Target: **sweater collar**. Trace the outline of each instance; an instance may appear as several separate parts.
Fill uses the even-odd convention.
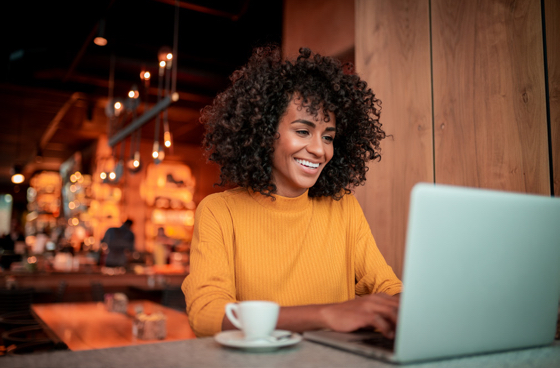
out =
[[[276,199],[274,200],[268,196],[263,195],[258,192],[253,191],[252,189],[248,189],[249,194],[259,203],[266,208],[277,211],[283,211],[296,212],[303,211],[309,208],[311,204],[311,199],[308,195],[308,189],[301,196],[290,198],[292,197],[286,197],[273,194],[271,195]]]

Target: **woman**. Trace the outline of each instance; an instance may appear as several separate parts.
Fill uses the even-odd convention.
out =
[[[190,324],[197,336],[210,336],[220,331],[234,328],[224,314],[226,303],[244,300],[273,300],[281,305],[277,328],[294,331],[328,328],[337,331],[350,331],[367,327],[375,327],[391,338],[394,334],[398,308],[398,294],[401,290],[401,284],[378,250],[363,212],[349,188],[364,183],[368,160],[379,158],[379,143],[385,136],[379,121],[379,102],[361,79],[332,58],[314,55],[307,49],[302,49],[296,61],[283,61],[279,47],[257,48],[247,64],[232,75],[230,87],[216,97],[213,104],[203,110],[201,120],[207,130],[204,142],[210,159],[221,166],[220,185],[233,184],[237,188],[208,196],[197,207],[191,251],[190,272],[183,284]]]

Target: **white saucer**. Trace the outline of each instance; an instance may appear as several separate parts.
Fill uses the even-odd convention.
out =
[[[243,332],[238,330],[232,330],[230,331],[224,331],[215,335],[214,338],[217,342],[225,346],[244,349],[246,350],[261,351],[268,351],[275,350],[279,348],[296,344],[302,340],[302,336],[296,333],[294,333],[288,338],[277,341],[258,340],[246,341]],[[290,331],[282,330],[275,330],[271,335],[275,337],[283,336],[291,333]]]

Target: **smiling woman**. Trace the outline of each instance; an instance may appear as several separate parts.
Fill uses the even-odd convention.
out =
[[[368,160],[380,158],[379,143],[385,136],[379,121],[380,102],[359,76],[354,74],[352,65],[342,65],[338,60],[313,54],[309,49],[302,49],[299,57],[295,60],[282,60],[280,49],[275,47],[257,48],[248,63],[231,75],[232,85],[216,97],[212,105],[204,108],[201,120],[206,129],[204,144],[210,154],[209,158],[221,166],[220,185],[231,184],[253,189],[264,195],[276,193],[277,188],[272,176],[272,160],[278,134],[279,120],[289,112],[288,106],[293,102],[308,121],[316,122],[333,120],[336,128],[332,161],[324,167],[316,183],[308,189],[310,197],[331,196],[336,199],[350,193],[349,186],[357,186],[364,182]]]
[[[380,253],[361,209],[351,191],[351,187],[364,183],[368,160],[379,158],[379,141],[385,137],[379,121],[379,102],[371,90],[353,71],[334,59],[314,54],[303,48],[297,60],[282,60],[279,47],[257,48],[247,64],[231,76],[232,85],[217,97],[212,105],[205,108],[201,119],[207,129],[204,142],[210,159],[221,166],[221,184],[232,184],[238,188],[207,196],[197,207],[191,249],[190,272],[183,284],[190,324],[198,336],[211,335],[234,327],[224,315],[227,303],[248,300],[272,300],[281,306],[277,325],[279,329],[298,331],[327,328],[339,331],[349,331],[363,327],[376,326],[389,337],[393,335],[397,318],[398,300],[401,284]]]
[[[326,118],[321,111],[315,117],[307,112],[301,97],[297,96],[291,100],[286,112],[280,120],[277,131],[278,137],[274,144],[274,152],[272,166],[272,172],[273,182],[276,187],[276,194],[287,197],[296,197],[302,194],[316,183],[323,169],[329,162],[333,156],[333,142],[335,135],[335,117],[331,111]]]

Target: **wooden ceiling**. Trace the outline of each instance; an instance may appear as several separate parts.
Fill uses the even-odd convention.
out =
[[[0,84],[0,192],[10,187],[11,168],[21,164],[27,179],[36,171],[59,169],[60,165],[77,151],[86,150],[103,134],[108,133],[108,120],[105,110],[110,95],[125,98],[132,85],[138,85],[141,93],[140,114],[145,106],[149,109],[157,100],[157,54],[162,46],[174,47],[176,9],[178,13],[177,62],[177,89],[180,98],[169,107],[169,123],[175,144],[200,144],[204,130],[198,121],[200,109],[211,102],[214,96],[227,85],[229,74],[246,62],[253,47],[268,42],[280,42],[282,31],[282,0],[108,0],[66,1],[51,2],[39,1],[11,2],[2,17],[2,69]],[[102,48],[94,44],[93,39],[100,29],[102,19],[108,44]],[[139,72],[148,69],[153,77],[147,94],[143,90]],[[153,120],[142,126],[142,139],[153,140],[155,125]]]

